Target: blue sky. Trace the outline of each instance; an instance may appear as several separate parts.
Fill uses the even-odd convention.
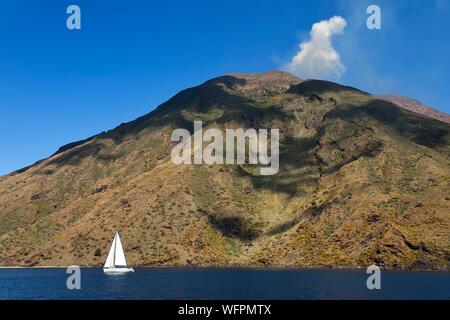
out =
[[[333,38],[333,45],[346,69],[341,77],[334,80],[377,94],[394,92],[415,98],[450,114],[450,40],[450,1],[442,0],[423,1],[419,0],[361,1],[350,0],[302,1],[267,0],[227,1],[156,1],[121,0],[113,1],[92,0],[52,1],[3,0],[0,4],[0,133],[1,139],[0,174],[5,174],[48,156],[64,144],[85,138],[133,119],[150,111],[183,88],[193,86],[213,77],[232,72],[257,72],[285,68],[296,53],[301,42],[308,40],[311,25],[339,14],[348,23],[343,33]],[[82,14],[82,30],[70,31],[66,28],[66,8],[71,4],[79,4]],[[382,11],[382,29],[369,31],[366,27],[366,9],[369,4],[378,4]]]

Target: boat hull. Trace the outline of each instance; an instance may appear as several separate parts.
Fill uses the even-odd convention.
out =
[[[105,274],[112,275],[120,275],[132,272],[134,272],[133,268],[104,268],[103,270]]]

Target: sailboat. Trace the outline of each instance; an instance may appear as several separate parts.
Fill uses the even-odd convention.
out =
[[[122,274],[130,272],[134,272],[133,268],[127,266],[127,265],[120,237],[117,231],[114,238],[105,263],[103,270],[105,274]]]

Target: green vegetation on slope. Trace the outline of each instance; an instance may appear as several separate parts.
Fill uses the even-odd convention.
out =
[[[65,146],[49,158],[0,179],[0,265],[99,265],[103,263],[115,230],[120,230],[131,265],[270,266],[329,266],[358,267],[376,263],[388,268],[450,269],[450,198],[448,194],[450,182],[450,125],[408,111],[356,89],[324,81],[310,80],[304,82],[286,73],[272,72],[259,75],[230,75],[213,79],[197,87],[184,90],[147,115],[86,140]],[[171,130],[181,127],[193,131],[193,120],[203,120],[206,127],[224,128],[279,128],[281,133],[280,169],[276,176],[256,176],[254,167],[246,165],[176,166],[170,162]]]

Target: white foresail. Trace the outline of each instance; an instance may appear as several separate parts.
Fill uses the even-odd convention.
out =
[[[116,241],[117,233],[116,236],[114,238],[110,249],[104,266],[106,268],[113,268],[114,266],[115,255]]]
[[[117,232],[116,235],[116,239],[115,237],[116,242],[115,259],[115,266],[127,266],[127,265],[123,249],[119,234]]]

